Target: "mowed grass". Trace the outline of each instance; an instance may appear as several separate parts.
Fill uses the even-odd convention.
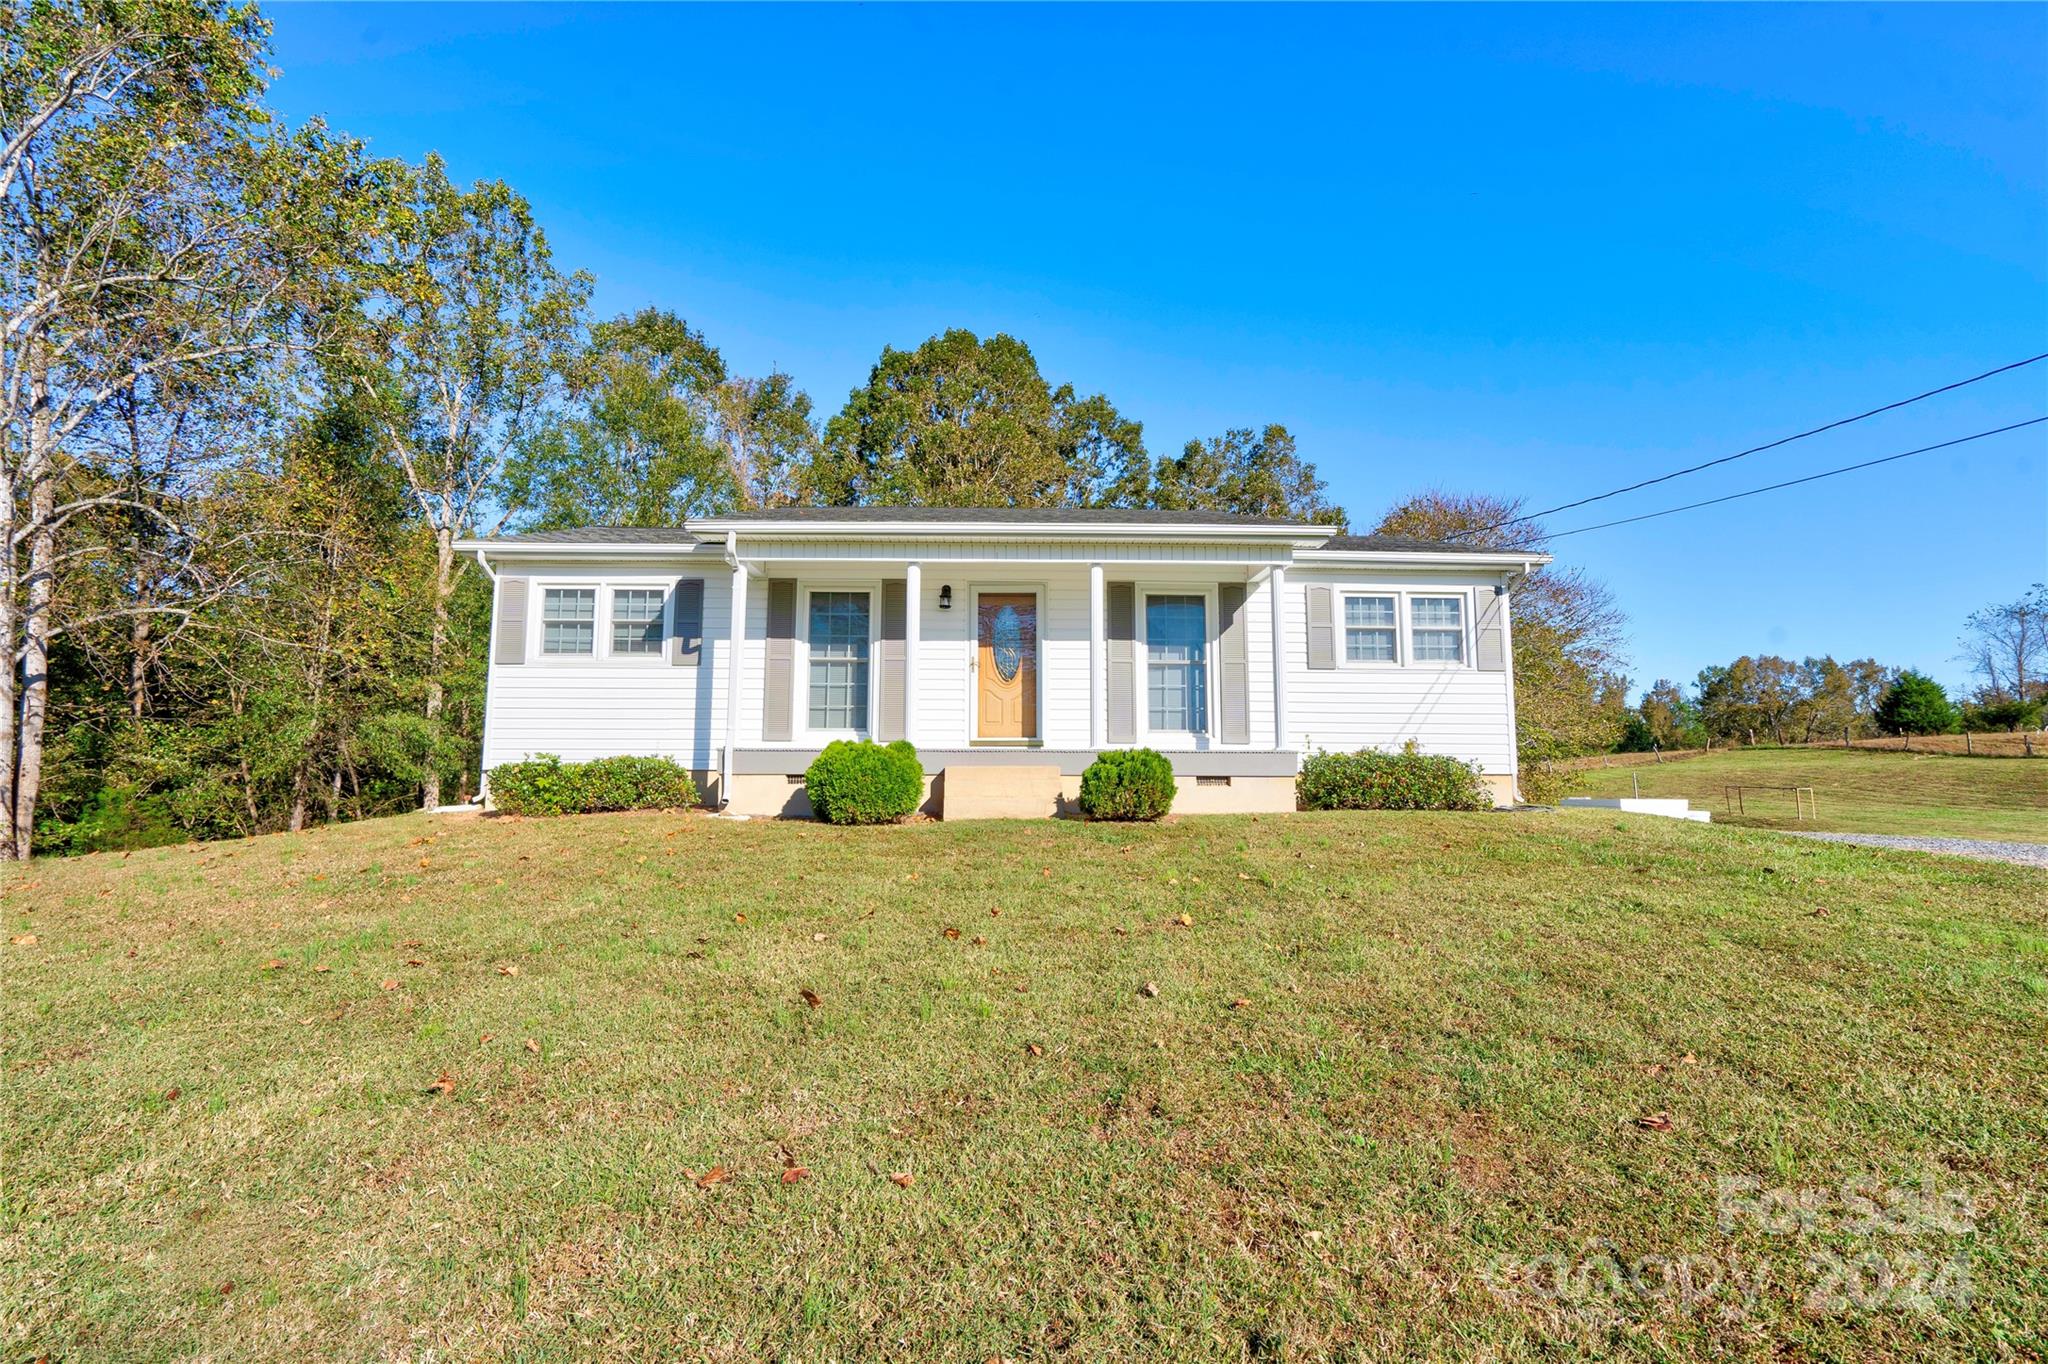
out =
[[[7,881],[4,979],[5,1175],[0,1275],[9,1360],[1079,1359],[1989,1358],[2038,1352],[2048,1309],[2048,876],[2022,867],[1886,855],[1718,827],[1541,814],[1212,817],[1147,827],[1046,823],[933,824],[866,830],[651,814],[550,821],[410,817],[236,843],[39,862]],[[1870,1233],[1829,1200],[1845,1180],[1868,1192],[1906,1183],[1971,1200],[1961,1223]],[[1824,1192],[1812,1227],[1721,1224],[1717,1179]],[[1828,1255],[1863,1265],[1860,1298],[1829,1298]],[[1687,1264],[1691,1294],[1659,1289],[1658,1265]],[[1602,1272],[1607,1257],[1650,1266],[1632,1285]]]
[[[1716,821],[1752,827],[1959,837],[2048,843],[2048,759],[1980,758],[1861,749],[1752,749],[1623,768],[1591,768],[1575,795],[1624,796],[1634,793],[1633,777],[1643,796],[1686,797],[1697,808],[1711,809]],[[1797,818],[1794,795],[1790,786],[1812,786],[1819,817]],[[1726,788],[1744,785],[1743,814],[1732,813]]]

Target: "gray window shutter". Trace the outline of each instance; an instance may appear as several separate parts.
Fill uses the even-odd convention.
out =
[[[671,637],[672,663],[677,666],[697,667],[701,663],[703,636],[704,580],[700,578],[685,578],[677,581],[672,598]]]
[[[1113,744],[1131,744],[1136,740],[1136,618],[1135,585],[1130,583],[1111,583],[1106,585],[1107,680],[1106,740]]]
[[[1498,672],[1506,670],[1506,626],[1505,595],[1482,587],[1477,593],[1478,603],[1476,626],[1476,665],[1479,670]]]
[[[530,591],[529,580],[523,577],[500,576],[497,583],[496,614],[493,656],[494,662],[501,665],[524,664]]]
[[[1224,744],[1248,744],[1250,740],[1249,674],[1247,632],[1244,609],[1247,593],[1246,584],[1225,582],[1218,585],[1219,624],[1219,664],[1218,673],[1220,738]]]
[[[1309,668],[1325,670],[1336,668],[1333,590],[1329,585],[1307,585],[1307,651]]]
[[[794,579],[768,579],[767,584],[766,663],[763,696],[763,741],[788,741],[792,737],[797,583]]]
[[[879,650],[874,691],[876,706],[874,718],[874,738],[884,742],[905,738],[906,638],[906,580],[895,579],[882,581]]]

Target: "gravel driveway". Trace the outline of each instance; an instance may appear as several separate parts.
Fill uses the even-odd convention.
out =
[[[2048,845],[1962,838],[1800,831],[1780,831],[1804,838],[1910,851],[1934,853],[2048,868]]]

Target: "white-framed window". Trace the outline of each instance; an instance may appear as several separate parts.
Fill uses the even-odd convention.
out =
[[[1146,656],[1145,699],[1148,730],[1153,732],[1203,734],[1208,731],[1208,615],[1206,594],[1149,592],[1144,597]]]
[[[592,657],[596,649],[596,587],[550,587],[544,589],[541,616],[541,653],[546,656],[569,657]]]
[[[869,729],[870,660],[872,633],[872,594],[866,590],[811,590],[807,604],[807,636],[808,726],[812,731],[863,732]]]
[[[660,656],[663,645],[663,610],[666,594],[663,589],[641,588],[616,588],[611,592],[610,651],[612,655],[622,657]]]
[[[1415,662],[1462,664],[1465,660],[1464,596],[1428,595],[1415,594],[1409,597],[1411,656]]]
[[[1343,596],[1344,630],[1344,657],[1347,662],[1392,664],[1399,662],[1397,597],[1392,594],[1355,593],[1345,592]]]

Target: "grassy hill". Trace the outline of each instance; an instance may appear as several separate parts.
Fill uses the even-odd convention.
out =
[[[1156,1359],[1989,1357],[2028,1349],[2048,1311],[2048,898],[2040,872],[1668,823],[1543,814],[1196,818],[1150,829],[1064,823],[932,824],[863,831],[661,814],[541,821],[408,817],[261,840],[39,862],[4,883],[5,1226],[0,1228],[0,1335],[8,1359]],[[1941,1230],[1887,1188],[1971,1199]],[[1844,1186],[1902,1214],[1878,1228],[1839,1201]],[[1861,1300],[1840,1294],[1842,1263],[1862,1265]],[[1792,1191],[1767,1219],[1754,1189]]]
[[[1589,769],[1579,793],[1599,796],[1630,795],[1638,782],[1642,796],[1686,797],[1698,808],[1712,809],[1716,821],[1766,828],[1807,828],[1829,831],[1950,836],[2048,843],[2048,759],[1981,758],[1857,748],[1853,749],[1752,749],[1710,754],[1655,764]],[[1797,819],[1794,796],[1789,786],[1812,786],[1818,805],[1818,818]],[[1735,815],[1728,804],[1727,788],[1743,784],[1745,814]]]

